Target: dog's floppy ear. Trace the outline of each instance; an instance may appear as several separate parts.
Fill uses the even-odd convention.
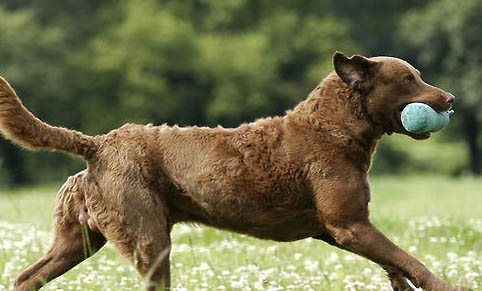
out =
[[[333,57],[333,63],[336,74],[347,84],[354,87],[358,89],[362,89],[364,87],[363,84],[376,66],[377,62],[370,60],[363,56],[355,55],[350,58],[346,57],[343,53],[336,51]]]

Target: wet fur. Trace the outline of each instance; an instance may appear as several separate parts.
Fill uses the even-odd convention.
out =
[[[300,103],[284,116],[262,119],[233,128],[176,127],[128,124],[107,134],[93,137],[43,123],[26,110],[8,83],[0,78],[0,129],[6,137],[26,147],[57,149],[81,156],[87,161],[88,169],[68,179],[58,194],[55,212],[55,237],[52,249],[37,263],[18,276],[14,290],[28,290],[40,288],[43,284],[66,271],[96,251],[108,240],[133,263],[149,283],[147,289],[170,287],[169,262],[170,232],[174,224],[182,222],[199,223],[276,241],[290,241],[313,237],[366,257],[379,264],[386,270],[395,290],[412,290],[405,278],[426,290],[467,290],[459,287],[453,287],[436,277],[417,260],[394,245],[369,222],[368,211],[370,192],[367,174],[376,145],[383,134],[397,132],[419,139],[428,138],[427,134],[415,135],[404,131],[397,117],[402,106],[411,102],[425,102],[440,112],[451,107],[450,94],[423,82],[418,71],[402,60],[387,57],[367,58],[360,56],[347,57],[338,52],[334,56],[335,72],[330,74]],[[91,248],[86,252],[85,239],[88,235]],[[61,257],[66,258],[62,264],[56,262]]]

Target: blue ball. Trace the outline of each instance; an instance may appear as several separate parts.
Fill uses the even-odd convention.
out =
[[[448,124],[450,120],[450,116],[453,112],[452,110],[440,113],[436,111],[428,105],[423,103],[409,103],[403,110],[401,114],[401,121],[403,126],[408,132],[415,133],[435,132],[440,130]]]

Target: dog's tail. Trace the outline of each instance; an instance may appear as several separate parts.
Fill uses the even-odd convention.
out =
[[[87,161],[96,151],[97,147],[94,138],[76,131],[71,130],[64,128],[51,126],[41,121],[25,108],[21,101],[14,90],[5,79],[0,76],[0,132],[7,138],[29,149],[50,149],[63,151],[84,157]]]

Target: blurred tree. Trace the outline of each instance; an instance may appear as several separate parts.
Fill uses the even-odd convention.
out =
[[[331,68],[331,55],[336,48],[352,51],[355,46],[346,36],[347,27],[324,13],[318,1],[304,1],[320,8],[304,15],[300,12],[306,8],[292,9],[296,6],[290,2],[272,2],[240,0],[227,3],[216,1],[152,1],[122,1],[104,13],[106,28],[93,39],[80,64],[84,64],[85,77],[98,79],[102,76],[102,85],[86,95],[98,97],[85,99],[90,104],[100,102],[98,108],[118,122],[132,121],[143,122],[153,121],[186,124],[201,124],[233,126],[269,114],[279,114],[301,99]],[[92,123],[92,128],[102,126],[95,118],[88,117],[84,124]],[[118,106],[105,106],[104,102]],[[116,17],[110,18],[113,13]]]
[[[390,55],[399,55],[400,51],[397,40],[399,36],[397,33],[400,20],[406,11],[422,8],[434,0],[393,0],[389,1],[383,0],[374,0],[370,1],[360,0],[348,0],[344,1],[328,0],[330,9],[338,16],[348,22],[350,30],[350,36],[367,52],[369,56]]]
[[[0,71],[12,84],[26,106],[40,118],[50,123],[70,127],[77,124],[75,116],[78,114],[71,114],[75,107],[69,87],[64,85],[68,74],[66,67],[68,50],[65,41],[65,35],[62,29],[55,27],[47,27],[39,24],[36,19],[34,10],[29,8],[19,9],[8,11],[0,7]],[[16,146],[0,137],[0,156],[3,172],[9,175],[9,179],[2,179],[18,184],[32,181],[32,172],[36,173],[36,178],[43,179],[47,169],[57,173],[71,172],[71,168],[77,165],[61,154],[55,155],[37,154],[34,159],[30,159],[29,153],[22,151]],[[46,171],[38,171],[42,168]]]
[[[399,43],[404,46],[406,53],[412,54],[423,67],[428,80],[433,80],[442,87],[448,88],[458,97],[455,106],[456,116],[451,134],[455,136],[462,136],[466,142],[470,153],[470,169],[473,174],[481,174],[482,163],[480,133],[482,126],[481,112],[482,108],[482,99],[479,94],[482,82],[482,37],[482,0],[467,0],[462,3],[448,0],[433,1],[422,9],[409,12],[400,21],[401,28],[400,32],[401,38]]]
[[[41,1],[31,0],[3,0],[2,3],[6,11],[19,11],[25,9],[32,12],[35,23],[45,26],[55,26],[63,31],[65,42],[72,45],[77,45],[82,43],[98,31],[98,27],[95,16],[99,8],[110,5],[116,1],[110,0],[99,1],[95,0],[45,0]]]
[[[325,1],[305,0],[297,2],[289,1],[247,0],[220,1],[210,0],[161,0],[81,1],[66,0],[22,1],[6,0],[0,12],[0,38],[3,42],[0,48],[0,72],[11,81],[28,107],[43,120],[53,124],[76,128],[91,134],[98,134],[119,126],[126,122],[213,125],[220,123],[229,127],[263,116],[282,113],[303,98],[331,68],[331,56],[334,50],[343,50],[349,53],[356,51],[356,46],[347,35],[348,27],[341,21],[331,16]],[[63,163],[63,155],[45,158],[41,155],[15,151],[17,158],[8,147],[0,151],[4,167],[25,168],[20,176],[25,178],[33,171],[47,180],[56,178],[47,169]],[[65,162],[69,170],[81,165]]]
[[[155,1],[122,1],[99,12],[99,20],[103,25],[103,30],[90,40],[85,50],[77,54],[76,65],[79,70],[77,86],[78,92],[82,92],[82,123],[85,130],[90,133],[108,130],[119,126],[126,122],[158,122],[199,123],[204,120],[202,106],[204,99],[202,86],[196,77],[195,59],[197,58],[196,37],[195,32],[188,18],[184,19],[165,9],[161,9]],[[99,121],[98,116],[106,117]]]

